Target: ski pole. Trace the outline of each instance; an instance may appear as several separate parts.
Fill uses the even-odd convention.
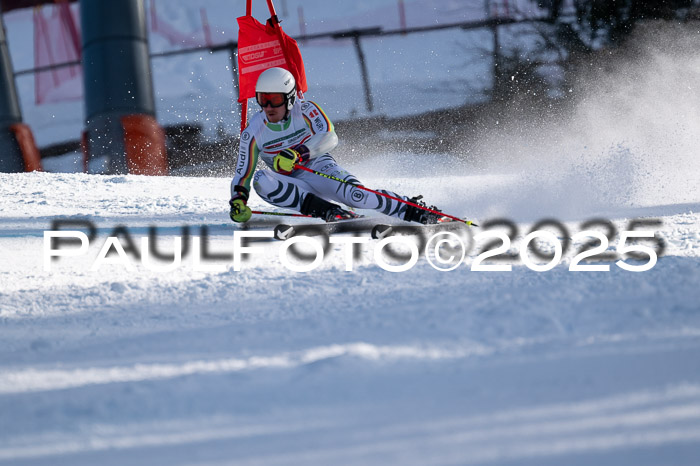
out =
[[[314,174],[320,176],[353,186],[359,189],[378,195],[403,203],[413,207],[419,208],[426,211],[447,217],[453,220],[472,226],[478,226],[471,221],[462,219],[458,217],[447,214],[397,197],[368,188],[358,184],[353,183],[309,168],[298,164],[294,167]]]
[[[281,216],[298,217],[303,217],[308,218],[312,217],[311,215],[307,215],[294,213],[278,212],[264,211],[260,211],[252,210],[252,214],[263,215]]]

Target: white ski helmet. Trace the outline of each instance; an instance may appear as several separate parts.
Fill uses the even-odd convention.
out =
[[[288,110],[292,108],[296,97],[296,84],[293,75],[285,69],[277,67],[273,67],[266,70],[259,75],[256,85],[256,97],[258,93],[280,93],[284,94]],[[257,103],[260,103],[259,98]]]

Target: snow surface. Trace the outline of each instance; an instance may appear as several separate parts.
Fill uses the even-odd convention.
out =
[[[0,175],[0,253],[0,464],[593,464],[696,464],[700,449],[700,211],[695,171],[689,169],[661,199],[631,202],[622,195],[635,186],[614,182],[625,169],[603,151],[596,160],[601,173],[610,173],[596,185],[566,191],[568,166],[546,174],[552,183],[536,191],[534,172],[472,174],[458,159],[425,157],[417,164],[412,154],[392,154],[350,166],[367,185],[408,193],[420,192],[447,211],[482,221],[498,216],[517,219],[521,236],[554,205],[579,207],[563,219],[573,235],[585,219],[606,216],[622,231],[631,218],[657,218],[664,224],[655,229],[668,247],[651,271],[627,273],[612,262],[610,272],[570,272],[571,251],[555,269],[537,274],[515,260],[511,272],[480,272],[468,270],[483,242],[456,271],[436,272],[423,257],[408,272],[394,273],[381,269],[372,255],[375,242],[363,245],[351,272],[345,272],[345,256],[340,246],[333,247],[317,270],[295,274],[281,265],[278,255],[281,242],[268,242],[235,272],[230,260],[204,264],[217,270],[197,271],[190,255],[173,271],[152,271],[129,256],[135,270],[117,264],[89,270],[113,227],[124,224],[139,248],[150,224],[159,228],[158,249],[170,251],[184,224],[200,236],[199,225],[208,225],[210,252],[231,252],[234,227],[227,218],[228,179],[34,173]],[[62,258],[44,271],[43,235],[56,217],[94,221],[99,233],[85,256]],[[270,208],[254,195],[253,208]],[[533,207],[523,212],[523,194]],[[603,199],[589,196],[607,190]],[[389,176],[396,165],[405,169]]]
[[[279,263],[280,242],[268,242],[236,271],[229,260],[205,263],[211,270],[198,270],[190,254],[173,270],[155,271],[133,260],[133,270],[117,263],[90,270],[113,228],[123,224],[139,249],[151,226],[159,229],[158,250],[170,251],[184,224],[195,237],[207,226],[210,252],[231,252],[235,227],[227,217],[229,179],[90,175],[71,173],[0,174],[0,464],[203,464],[301,464],[696,465],[700,452],[700,166],[697,147],[698,54],[675,56],[648,48],[650,55],[581,91],[579,106],[559,121],[497,122],[459,155],[392,153],[341,161],[367,185],[413,195],[419,193],[445,211],[484,223],[497,218],[512,219],[520,231],[512,249],[540,218],[559,218],[573,236],[588,219],[609,219],[620,232],[634,219],[660,220],[654,230],[667,247],[651,271],[627,272],[611,262],[608,272],[571,272],[567,267],[584,240],[578,238],[555,269],[539,273],[514,260],[510,272],[482,272],[469,270],[485,241],[469,252],[464,265],[448,273],[434,270],[423,256],[407,273],[383,271],[374,257],[375,240],[361,247],[352,272],[346,272],[344,250],[334,245],[316,271],[294,274]],[[55,219],[90,220],[97,228],[97,236],[84,256],[62,258],[44,270],[43,236]],[[254,194],[251,207],[269,208]],[[72,171],[58,159],[52,169]],[[277,223],[276,218],[258,228],[266,231]],[[342,2],[344,8],[369,2]]]

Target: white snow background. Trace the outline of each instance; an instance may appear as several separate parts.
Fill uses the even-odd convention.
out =
[[[151,224],[160,230],[159,249],[170,250],[183,225],[209,227],[209,248],[215,252],[231,251],[234,228],[227,216],[229,179],[90,175],[71,173],[1,174],[0,188],[0,464],[304,464],[695,465],[700,454],[700,163],[697,150],[699,59],[692,52],[695,35],[671,52],[662,36],[652,36],[641,57],[583,88],[580,103],[566,121],[499,125],[463,152],[478,165],[453,156],[392,153],[346,163],[366,185],[424,197],[448,212],[481,222],[500,217],[513,219],[520,230],[512,251],[540,218],[558,218],[574,235],[589,218],[610,219],[621,232],[633,218],[658,219],[663,223],[653,229],[667,245],[663,255],[649,272],[627,272],[611,262],[608,272],[574,272],[567,269],[585,239],[575,241],[556,268],[540,274],[513,260],[510,272],[482,272],[469,270],[486,240],[470,251],[463,265],[450,272],[435,271],[423,257],[408,272],[390,273],[377,266],[373,241],[362,247],[351,272],[346,272],[343,248],[335,246],[313,272],[293,273],[280,264],[280,242],[267,243],[235,272],[229,260],[216,263],[218,270],[196,271],[190,255],[174,270],[157,272],[131,260],[133,270],[119,264],[90,269],[110,230],[124,224],[138,245]],[[63,258],[44,271],[43,236],[55,218],[88,219],[98,227],[98,235],[84,256]],[[253,208],[269,208],[254,194]]]

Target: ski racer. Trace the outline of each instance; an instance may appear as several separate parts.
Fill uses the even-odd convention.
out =
[[[338,165],[329,152],[336,147],[338,140],[333,125],[320,106],[311,101],[304,101],[296,98],[296,84],[293,75],[283,68],[270,68],[261,73],[256,84],[256,99],[262,110],[251,118],[250,123],[241,134],[239,151],[234,177],[231,184],[230,217],[235,222],[247,222],[253,214],[247,204],[249,197],[251,180],[258,195],[272,205],[290,209],[329,221],[354,218],[359,215],[342,208],[336,202],[356,209],[372,209],[400,219],[428,224],[437,222],[441,216],[382,196],[364,191],[356,187],[295,168],[297,163],[319,172],[359,185],[359,181],[345,169]],[[381,190],[380,192],[421,205],[420,197],[409,198]],[[255,171],[259,156],[270,169]]]

